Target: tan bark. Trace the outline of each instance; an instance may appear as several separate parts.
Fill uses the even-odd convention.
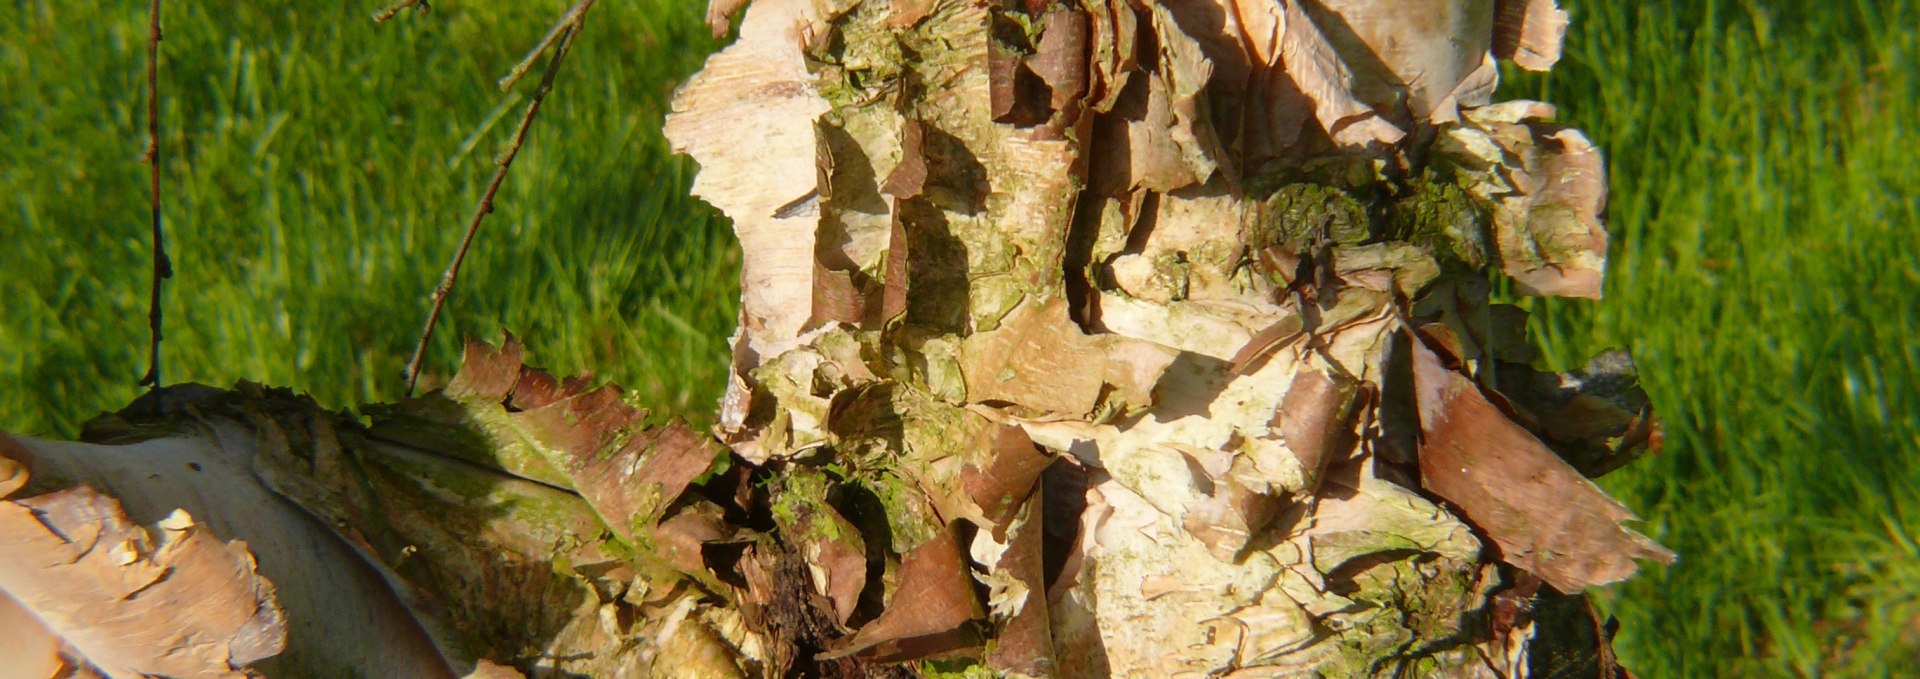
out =
[[[86,445],[22,440],[0,456],[33,481],[7,484],[0,538],[52,539],[27,508],[87,496],[138,545],[144,523],[227,558],[207,581],[253,583],[203,621],[230,634],[269,611],[284,611],[284,653],[229,640],[193,657],[218,671],[273,675],[720,677],[831,676],[1623,676],[1584,589],[1631,576],[1638,560],[1673,556],[1622,524],[1634,517],[1587,481],[1658,445],[1658,427],[1622,353],[1562,375],[1535,369],[1521,309],[1492,302],[1492,274],[1523,294],[1599,297],[1606,251],[1604,166],[1597,150],[1542,102],[1493,102],[1496,57],[1541,70],[1558,58],[1566,17],[1549,1],[760,0],[745,8],[740,37],[676,95],[667,135],[703,167],[693,190],[731,217],[743,249],[743,297],[729,386],[713,437],[650,421],[618,392],[525,367],[517,344],[474,345],[449,387],[399,404],[369,407],[365,424],[276,391],[173,388],[90,426]],[[0,624],[23,628],[21,609],[50,624],[17,644],[41,666],[130,667],[91,641],[109,625],[60,622],[34,587],[58,582],[45,575],[0,581]],[[744,3],[719,0],[707,15],[718,31]]]
[[[1618,524],[1629,516],[1540,441],[1550,422],[1513,423],[1492,403],[1547,397],[1536,390],[1497,394],[1501,363],[1525,363],[1524,314],[1491,304],[1482,271],[1503,271],[1522,293],[1598,297],[1605,254],[1604,179],[1597,151],[1538,102],[1491,103],[1497,54],[1538,70],[1556,59],[1565,18],[1551,3],[1173,0],[1154,2],[1014,3],[762,0],[747,7],[742,36],[679,93],[668,136],[703,166],[697,192],[736,220],[750,289],[781,275],[784,286],[747,294],[721,436],[755,465],[842,468],[838,483],[882,499],[891,533],[882,621],[923,595],[902,562],[959,524],[971,532],[975,567],[997,607],[973,620],[985,635],[947,635],[919,654],[966,653],[999,671],[1068,676],[1125,676],[1523,672],[1533,625],[1491,622],[1493,598],[1530,571],[1570,592],[1630,575],[1633,559],[1672,556]],[[965,495],[979,477],[1026,489],[1027,476],[1000,477],[1006,452],[981,432],[1018,427],[1053,463],[1046,473],[1084,478],[1066,498],[1027,494],[1062,554],[1037,583],[999,565],[1017,555],[1004,495]],[[742,144],[734,113],[775,92],[780,104],[754,107],[755,125],[813,132]],[[1642,405],[1611,408],[1599,436],[1621,438],[1650,417]],[[994,644],[1040,619],[1051,631],[1013,656]],[[876,632],[856,624],[832,654],[866,653]],[[1633,448],[1591,441],[1615,464]],[[773,170],[784,188],[744,179]]]

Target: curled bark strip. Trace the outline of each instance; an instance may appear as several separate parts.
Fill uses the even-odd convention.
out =
[[[1503,414],[1466,377],[1447,369],[1433,351],[1419,341],[1411,342],[1423,440],[1418,454],[1423,486],[1456,506],[1500,547],[1501,559],[1535,574],[1561,592],[1578,593],[1586,587],[1617,582],[1636,572],[1636,558],[1672,563],[1675,554],[1620,524],[1637,518]]]
[[[829,660],[858,654],[868,659],[889,662],[912,660],[979,645],[980,641],[970,624],[984,616],[956,536],[950,527],[906,554],[900,568],[900,585],[881,615],[819,658]]]

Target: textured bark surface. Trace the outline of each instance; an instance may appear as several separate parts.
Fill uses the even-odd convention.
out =
[[[869,593],[853,593],[852,561],[815,548],[808,562],[848,634],[826,654],[889,661],[959,654],[996,672],[1055,676],[1526,674],[1538,626],[1512,610],[1496,624],[1494,600],[1530,573],[1569,593],[1630,576],[1635,559],[1671,560],[1671,554],[1620,524],[1633,517],[1584,478],[1630,460],[1657,431],[1626,360],[1604,382],[1535,372],[1520,309],[1492,303],[1489,274],[1502,274],[1520,294],[1598,297],[1606,252],[1604,170],[1598,151],[1539,102],[1492,102],[1496,56],[1537,71],[1557,59],[1566,16],[1549,2],[959,2],[892,0],[760,0],[746,7],[739,38],[678,94],[667,134],[703,167],[694,191],[733,218],[746,256],[741,327],[719,435],[748,463],[826,477],[816,509],[863,528]],[[976,585],[925,564],[961,536]]]
[[[1634,517],[1588,481],[1659,445],[1659,427],[1624,353],[1607,353],[1569,374],[1539,370],[1520,307],[1494,302],[1493,291],[1598,298],[1606,254],[1604,165],[1597,150],[1538,101],[1493,102],[1498,57],[1537,71],[1557,59],[1567,17],[1550,0],[1262,1],[720,0],[708,12],[717,32],[744,6],[739,39],[677,93],[667,135],[703,167],[693,190],[731,217],[743,249],[743,299],[728,391],[711,434],[653,421],[613,388],[526,367],[517,343],[474,344],[447,388],[350,418],[261,387],[168,389],[91,424],[81,444],[0,439],[0,538],[86,552],[70,525],[124,537],[131,560],[0,569],[0,620],[24,666],[280,676],[908,677],[1358,676],[1619,677],[1606,622],[1581,593],[1674,555],[1623,525]],[[71,576],[224,583],[197,644],[98,642],[111,625],[64,618],[53,592]],[[211,556],[179,577],[147,578],[186,552]],[[80,498],[93,523],[61,523],[50,508]],[[104,585],[113,606],[138,598]]]

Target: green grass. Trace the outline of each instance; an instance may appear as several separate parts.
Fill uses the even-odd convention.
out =
[[[1919,7],[1913,2],[1568,2],[1575,16],[1566,58],[1551,76],[1511,76],[1503,95],[1551,100],[1610,155],[1614,247],[1606,303],[1535,302],[1537,332],[1560,367],[1605,346],[1630,346],[1668,423],[1666,452],[1604,480],[1682,560],[1601,594],[1622,625],[1621,656],[1644,677],[1889,676],[1920,668],[1920,339],[1920,230]],[[492,85],[566,3],[436,2],[435,14],[371,26],[368,2],[171,4],[165,47],[167,222],[178,275],[168,289],[167,379],[227,384],[239,377],[306,389],[331,406],[395,397],[428,292],[452,250],[520,106]],[[713,47],[694,2],[601,2],[480,238],[429,361],[442,374],[458,361],[458,337],[515,329],[541,363],[567,372],[596,366],[660,411],[702,417],[721,388],[738,261],[724,222],[685,194],[691,165],[668,157],[658,130],[668,91]],[[125,404],[145,367],[146,213],[141,82],[144,21],[140,3],[17,2],[0,23],[0,316],[0,424],[14,431],[70,435],[92,412]]]
[[[1577,2],[1567,57],[1551,76],[1510,81],[1510,96],[1534,96],[1560,104],[1564,118],[1587,131],[1610,157],[1614,246],[1605,304],[1538,302],[1537,330],[1562,366],[1606,345],[1633,348],[1649,391],[1667,421],[1667,451],[1604,481],[1645,519],[1649,532],[1682,555],[1672,568],[1653,567],[1605,597],[1624,625],[1619,645],[1624,660],[1647,677],[1920,675],[1920,385],[1920,257],[1914,245],[1920,222],[1920,35],[1920,8],[1914,2],[1752,2],[1623,3]]]
[[[176,275],[167,288],[165,379],[227,385],[240,378],[307,389],[332,406],[395,397],[432,287],[438,280],[524,104],[524,94],[502,95],[494,84],[571,2],[436,2],[434,14],[373,25],[368,17],[382,0],[335,3],[167,3],[162,81],[166,227]],[[569,372],[600,366],[649,406],[672,412],[709,411],[723,381],[737,287],[737,254],[724,221],[686,194],[692,163],[670,157],[659,129],[669,93],[715,46],[695,3],[620,1],[599,4],[481,233],[430,353],[429,370],[443,374],[457,365],[463,335],[497,338],[503,326],[525,337],[538,362]],[[0,261],[0,422],[15,431],[70,433],[96,410],[117,408],[137,394],[134,383],[145,371],[148,264],[144,84],[145,3],[20,2],[4,10],[0,41]]]

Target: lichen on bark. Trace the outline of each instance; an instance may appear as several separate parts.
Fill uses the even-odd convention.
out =
[[[1538,70],[1556,59],[1566,17],[1549,1],[759,0],[745,9],[740,36],[675,95],[667,136],[702,167],[693,191],[727,213],[742,244],[742,300],[727,391],[712,435],[650,420],[612,388],[525,367],[517,344],[471,344],[462,371],[444,390],[367,411],[369,425],[272,391],[170,392],[173,405],[101,419],[90,436],[118,444],[183,433],[278,523],[209,525],[255,535],[293,524],[318,547],[263,543],[255,551],[293,616],[288,662],[324,656],[329,638],[391,637],[420,676],[1050,676],[1559,676],[1577,658],[1581,677],[1619,675],[1599,625],[1581,590],[1631,576],[1640,560],[1674,556],[1624,525],[1634,517],[1588,481],[1658,444],[1658,425],[1623,353],[1563,375],[1536,368],[1521,309],[1492,302],[1495,275],[1521,294],[1599,297],[1606,253],[1604,168],[1597,150],[1538,101],[1492,102],[1499,57]],[[235,509],[121,474],[93,480],[147,513],[172,503],[212,517]],[[116,449],[30,445],[36,479],[108,464]],[[384,622],[377,628],[310,622],[336,604]],[[707,17],[720,30],[743,3],[720,0]],[[353,563],[347,579],[289,563]],[[363,647],[340,657],[347,668],[377,665]]]
[[[1481,650],[1516,668],[1531,627],[1506,627],[1496,640],[1478,615],[1520,569],[1488,545],[1515,537],[1465,520],[1421,480],[1419,431],[1434,425],[1403,407],[1442,412],[1403,377],[1410,343],[1439,346],[1456,368],[1495,389],[1522,316],[1493,310],[1483,276],[1502,271],[1525,293],[1596,296],[1605,247],[1597,157],[1577,132],[1550,124],[1551,107],[1529,102],[1490,103],[1496,54],[1544,69],[1558,52],[1552,5],[1497,13],[1492,0],[1423,3],[1417,12],[1386,3],[834,1],[762,0],[748,8],[741,38],[681,91],[668,134],[702,166],[702,176],[750,171],[739,151],[713,152],[718,93],[782,90],[815,135],[811,144],[770,137],[757,150],[772,163],[813,162],[817,182],[789,190],[808,210],[782,212],[814,245],[796,249],[748,226],[766,217],[736,210],[743,193],[715,184],[695,188],[738,220],[749,282],[761,267],[812,272],[810,309],[744,300],[741,351],[720,435],[753,462],[851,470],[837,482],[877,495],[890,528],[884,581],[883,612],[907,605],[893,583],[899,559],[960,526],[978,578],[1002,583],[1010,517],[1039,506],[1049,526],[1045,582],[1051,644],[1023,646],[1022,658],[990,649],[1014,628],[1004,615],[969,619],[989,632],[972,654],[998,671],[1068,676],[1460,670]],[[732,54],[793,53],[806,70],[740,81]],[[1041,469],[1083,479],[1077,492],[1030,480]],[[1615,442],[1641,420],[1605,417]],[[1557,573],[1599,555],[1555,556]],[[998,496],[976,492],[983,477],[1006,487]],[[873,642],[874,631],[853,624],[846,633]],[[1578,474],[1551,455],[1552,475]]]

